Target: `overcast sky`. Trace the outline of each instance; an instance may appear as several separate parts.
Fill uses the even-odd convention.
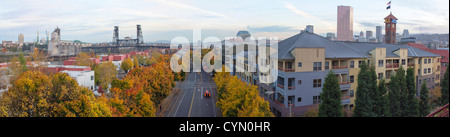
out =
[[[384,24],[383,19],[391,12],[385,9],[389,0],[125,0],[0,0],[0,40],[8,40],[17,41],[18,33],[23,33],[27,42],[35,39],[38,30],[41,38],[45,37],[45,31],[51,32],[57,27],[61,28],[62,40],[79,40],[89,42],[107,42],[112,41],[113,30],[114,26],[119,26],[119,34],[121,38],[127,36],[136,37],[136,24],[141,24],[143,29],[144,41],[169,40],[177,36],[184,36],[192,40],[192,28],[202,29],[202,39],[212,35],[221,39],[234,36],[240,30],[248,30],[255,37],[276,37],[283,39],[294,35],[309,25],[314,25],[315,33],[323,35],[328,32],[336,32],[337,5],[346,5],[354,7],[354,33],[358,35],[362,31],[370,30],[375,31],[375,26]],[[449,0],[392,0],[392,12],[399,19],[397,31],[401,34],[403,29],[409,29],[409,33],[449,33]]]

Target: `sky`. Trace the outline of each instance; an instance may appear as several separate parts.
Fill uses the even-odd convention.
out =
[[[66,40],[80,40],[86,42],[108,42],[112,41],[114,26],[119,26],[119,38],[129,36],[136,39],[136,24],[142,25],[144,41],[149,42],[160,40],[170,40],[178,36],[185,37],[192,41],[193,29],[202,29],[202,38],[213,36],[222,39],[235,36],[239,30],[247,30],[255,37],[277,37],[282,40],[298,33],[308,25],[314,25],[315,33],[323,36],[328,32],[336,33],[337,23],[337,5],[353,6],[354,10],[354,33],[370,30],[375,32],[375,26],[384,26],[384,19],[391,11],[398,19],[397,32],[402,33],[404,29],[408,29],[410,33],[449,33],[449,0],[392,0],[392,10],[386,10],[386,6],[389,0],[125,0],[11,0],[0,0],[0,40],[8,40],[17,41],[18,33],[23,33],[26,41],[32,41],[36,39],[38,30],[40,39],[46,36],[46,30],[50,33],[57,27],[61,28],[61,39]]]

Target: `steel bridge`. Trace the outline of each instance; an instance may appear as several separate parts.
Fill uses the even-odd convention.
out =
[[[120,53],[120,50],[124,50],[139,51],[143,51],[153,49],[170,49],[170,46],[156,46],[154,45],[134,46],[128,45],[130,46],[96,46],[86,47],[82,47],[82,51],[89,52],[94,52],[95,54],[102,53]]]

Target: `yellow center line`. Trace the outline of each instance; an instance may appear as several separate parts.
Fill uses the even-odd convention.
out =
[[[194,99],[196,88],[196,86],[194,89],[192,98],[189,110],[188,117],[190,117],[192,107]]]

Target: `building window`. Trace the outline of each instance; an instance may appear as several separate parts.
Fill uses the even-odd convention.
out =
[[[424,64],[427,64],[427,59],[424,59]]]
[[[378,77],[379,81],[381,79],[383,79],[383,73],[378,73]]]
[[[350,90],[350,97],[354,97],[354,90]]]
[[[329,70],[329,61],[326,61],[325,64],[325,70]]]
[[[428,73],[431,73],[431,68],[428,68]]]
[[[321,103],[320,96],[313,96],[313,104],[320,104]]]
[[[322,67],[322,62],[314,62],[313,70],[316,71],[321,71]]]
[[[289,105],[295,103],[294,101],[295,97],[296,96],[288,96],[288,103]]]
[[[421,69],[418,69],[418,74],[421,75]]]
[[[427,74],[427,69],[424,69],[424,74]]]
[[[354,83],[354,76],[352,76],[354,75],[350,76],[350,83]]]
[[[419,80],[419,84],[421,84],[422,80]]]
[[[402,65],[406,65],[406,60],[404,59],[400,60],[403,61],[401,63]]]
[[[298,80],[298,84],[301,85],[302,84],[302,80]]]
[[[428,63],[431,64],[432,63],[431,59],[428,59]]]
[[[94,80],[94,76],[91,76],[91,81]]]
[[[355,62],[354,61],[350,61],[350,68],[354,68],[355,65],[354,64]]]
[[[313,82],[313,86],[314,88],[318,88],[321,87],[321,79],[314,79]]]
[[[383,67],[384,65],[384,60],[379,60],[378,63],[378,67]]]
[[[302,100],[302,98],[300,97],[296,99],[298,100],[296,101],[301,102]]]
[[[419,59],[418,62],[418,64],[421,64],[421,59]]]
[[[440,75],[438,73],[436,76],[436,79],[440,79]]]
[[[298,62],[298,67],[302,67],[302,62]]]

